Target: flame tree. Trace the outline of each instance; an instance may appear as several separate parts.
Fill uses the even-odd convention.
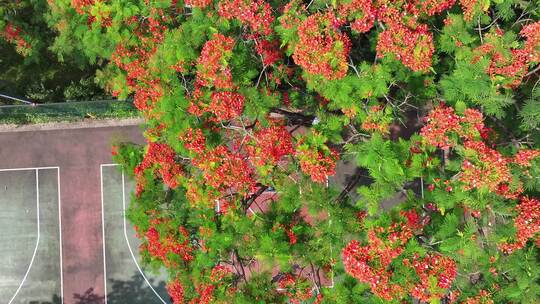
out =
[[[124,145],[114,148],[115,157],[137,182],[128,214],[142,240],[141,252],[145,262],[156,268],[165,268],[169,275],[168,291],[175,303],[537,303],[540,297],[538,251],[540,224],[539,78],[540,46],[539,1],[435,0],[390,1],[382,0],[287,1],[207,0],[175,1],[63,0],[48,2],[47,20],[57,34],[53,47],[59,56],[78,54],[90,62],[107,62],[96,76],[110,93],[121,98],[131,97],[146,120],[146,147]],[[20,32],[2,24],[4,38],[21,48]],[[348,177],[343,172],[350,166],[356,167]]]

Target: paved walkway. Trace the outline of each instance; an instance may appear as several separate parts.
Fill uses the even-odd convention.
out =
[[[104,289],[101,204],[100,165],[111,163],[111,144],[115,142],[144,142],[139,120],[127,120],[118,125],[118,123],[104,122],[77,124],[38,125],[20,128],[6,127],[0,128],[0,169],[56,166],[60,168],[61,194],[63,274],[64,292],[64,304],[74,304],[73,294],[83,294],[92,287],[95,295],[104,295]]]

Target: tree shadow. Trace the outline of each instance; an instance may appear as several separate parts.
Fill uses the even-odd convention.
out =
[[[74,303],[79,304],[101,304],[105,302],[105,298],[104,296],[96,295],[93,288],[90,288],[83,293],[84,294],[79,294],[77,293],[73,295],[74,301],[75,299]]]
[[[128,281],[116,280],[110,280],[108,284],[110,291],[107,296],[107,304],[150,304],[154,303],[158,304],[162,303],[140,274],[136,273]],[[164,282],[155,283],[154,279],[148,278],[149,282],[165,301],[170,302],[169,297],[166,291],[166,287]],[[87,304],[93,304],[92,302]],[[79,303],[83,304],[87,303]]]
[[[148,285],[144,279],[139,273],[135,273],[129,280],[109,280],[107,286],[109,291],[107,295],[107,304],[162,304],[162,302],[156,295]],[[94,288],[89,288],[81,293],[75,293],[72,297],[72,301],[65,301],[70,304],[105,304],[105,295],[94,293]],[[156,283],[154,279],[148,278],[149,282],[162,298],[168,303],[172,303],[166,291],[166,286],[164,282]],[[30,302],[27,304],[62,304],[61,298],[57,295],[53,295],[52,300],[44,302],[36,301]]]

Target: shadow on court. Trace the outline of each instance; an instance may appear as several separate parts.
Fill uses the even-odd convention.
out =
[[[111,280],[109,289],[110,291],[107,296],[107,304],[113,304],[138,303],[156,303],[156,297],[154,293],[146,287],[147,285],[143,278],[137,273],[135,273],[130,280],[125,281],[119,280]],[[104,296],[95,293],[93,287],[81,293],[77,293],[72,296],[73,302],[75,304],[102,304],[105,300]],[[37,301],[30,302],[27,304],[62,304],[59,295],[54,295],[50,301],[41,302]],[[165,288],[164,282],[156,283],[151,279],[149,279],[150,283],[161,289]]]

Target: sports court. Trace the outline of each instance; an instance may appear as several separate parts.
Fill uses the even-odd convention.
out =
[[[0,230],[0,260],[0,303],[15,304],[43,304],[47,303],[90,304],[115,303],[119,304],[170,303],[166,293],[164,276],[152,273],[139,265],[138,242],[133,229],[125,219],[124,213],[129,204],[133,185],[126,177],[119,166],[112,164],[110,149],[111,143],[121,141],[142,142],[141,129],[135,122],[127,125],[113,126],[96,125],[54,129],[0,131]]]

